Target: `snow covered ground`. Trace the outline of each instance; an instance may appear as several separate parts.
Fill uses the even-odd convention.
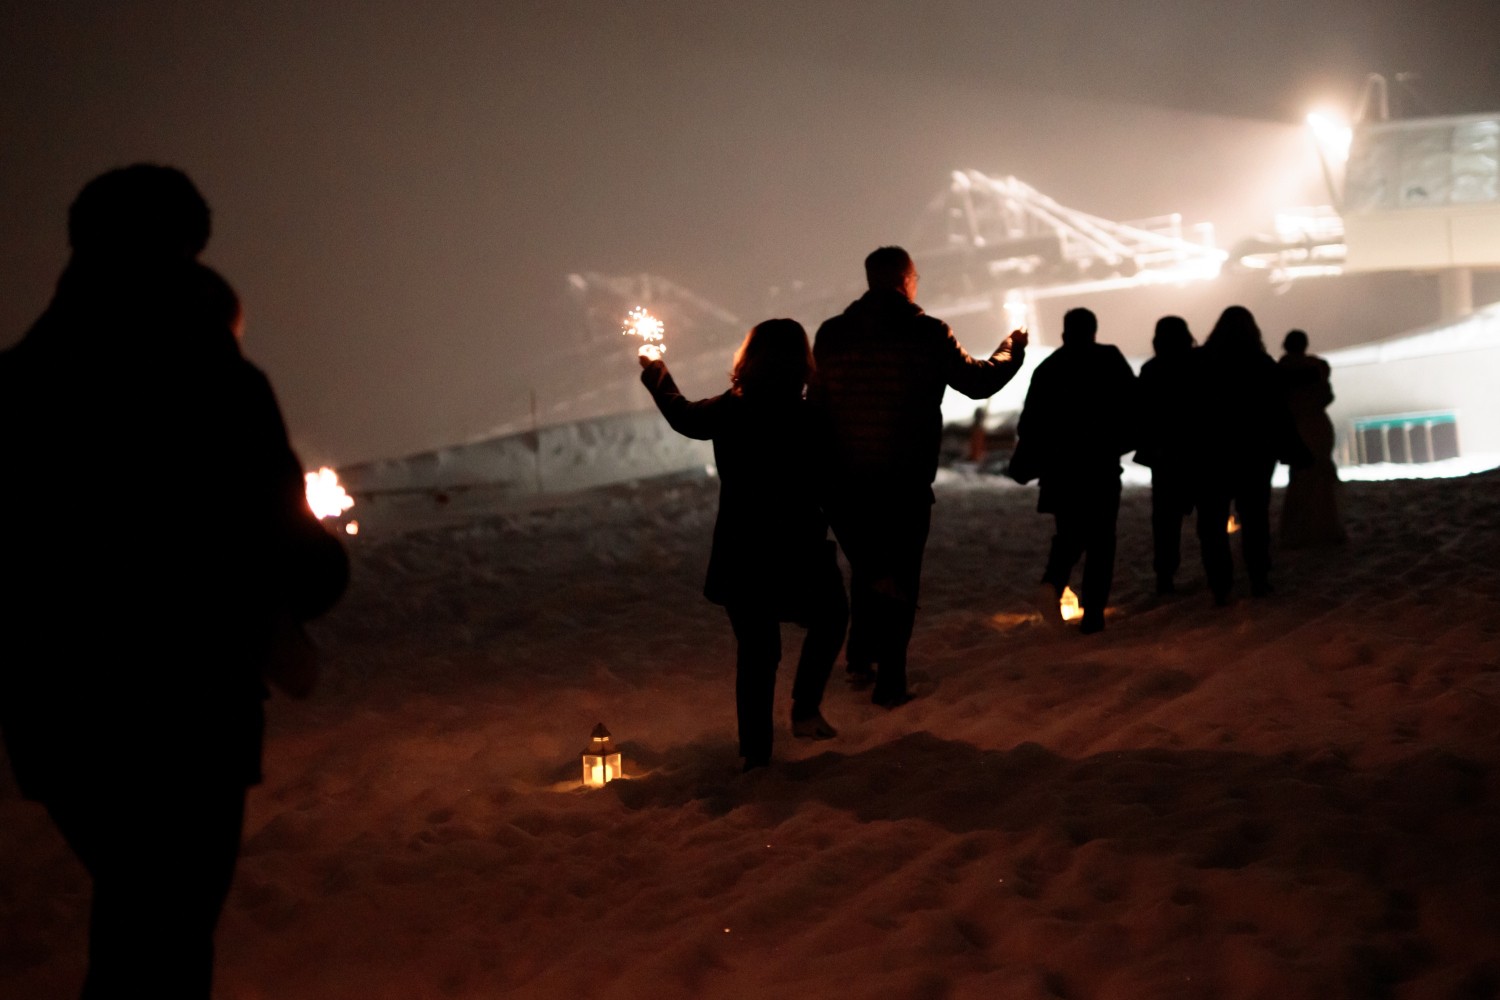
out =
[[[712,480],[613,488],[547,506],[498,510],[474,492],[437,507],[421,496],[361,508],[350,595],[316,631],[327,652],[325,684],[308,703],[272,702],[265,785],[252,793],[244,855],[219,934],[218,996],[235,1000],[536,997],[1141,998],[1481,998],[1500,992],[1500,473],[1455,480],[1351,483],[1344,488],[1351,543],[1336,552],[1279,554],[1274,597],[1213,609],[1192,556],[1173,600],[1152,595],[1147,492],[1126,489],[1114,608],[1103,636],[1045,628],[1027,613],[1051,529],[1029,490],[985,478],[947,478],[939,492],[912,663],[931,693],[889,714],[834,679],[824,711],[842,735],[828,744],[794,743],[782,727],[770,771],[740,776],[733,743],[732,640],[723,613],[698,596],[715,503]],[[82,974],[87,909],[85,880],[37,806],[18,800],[7,770],[0,782],[0,997],[36,1000],[74,996]],[[601,720],[623,745],[629,779],[589,792],[577,788],[578,752]]]

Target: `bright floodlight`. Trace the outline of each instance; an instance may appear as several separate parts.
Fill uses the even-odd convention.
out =
[[[1352,138],[1352,128],[1332,116],[1318,112],[1312,112],[1307,115],[1306,121],[1323,153],[1332,161],[1341,164],[1347,162]]]

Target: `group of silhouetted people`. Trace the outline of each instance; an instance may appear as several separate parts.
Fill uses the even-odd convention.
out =
[[[941,398],[949,385],[972,398],[987,398],[1008,383],[1022,366],[1027,334],[1015,330],[988,358],[974,359],[959,344],[948,327],[915,304],[919,276],[908,253],[899,247],[882,247],[864,261],[869,291],[821,325],[811,346],[802,325],[788,319],[771,319],[752,328],[736,355],[727,392],[695,403],[684,400],[662,361],[641,358],[643,381],[673,429],[692,437],[712,440],[720,481],[720,503],[704,595],[725,607],[738,644],[736,684],[740,750],[747,771],[770,763],[775,671],[780,657],[780,622],[796,622],[808,626],[793,685],[792,731],[798,738],[827,739],[837,734],[820,712],[823,693],[847,631],[847,674],[856,686],[871,686],[873,704],[893,709],[909,701],[907,650],[914,624],[942,433]],[[848,599],[828,534],[830,526],[851,569]]]
[[[1158,595],[1174,594],[1183,520],[1197,510],[1196,530],[1209,591],[1219,606],[1231,602],[1234,576],[1229,536],[1233,511],[1252,596],[1265,596],[1272,591],[1270,508],[1272,475],[1278,460],[1290,465],[1291,481],[1282,515],[1283,543],[1287,548],[1336,543],[1344,540],[1337,510],[1337,474],[1332,460],[1333,430],[1324,409],[1333,399],[1327,363],[1306,353],[1307,335],[1298,329],[1288,333],[1280,365],[1269,358],[1252,314],[1240,305],[1225,309],[1203,345],[1198,347],[1184,319],[1167,315],[1156,323],[1151,357],[1136,378],[1117,348],[1096,343],[1097,319],[1088,309],[1074,309],[1065,314],[1061,348],[1036,368],[1017,429],[1018,442],[1008,471],[1021,482],[1040,479],[1039,511],[1054,513],[1057,525],[1038,601],[1045,617],[1057,620],[1059,599],[1079,558],[1086,555],[1080,602],[1084,634],[1102,631],[1113,572],[1122,457],[1134,450],[1136,462],[1152,470],[1153,567]]]
[[[907,649],[913,630],[942,432],[941,399],[947,386],[980,400],[1001,389],[1022,366],[1028,334],[1016,329],[987,360],[969,357],[945,324],[915,305],[918,275],[910,256],[899,247],[882,247],[866,258],[867,293],[821,325],[812,344],[796,321],[775,318],[753,327],[735,356],[729,390],[702,401],[685,400],[662,361],[641,357],[643,381],[674,430],[712,443],[722,485],[704,595],[725,607],[738,645],[736,683],[740,751],[747,772],[770,763],[780,622],[807,625],[792,692],[791,729],[796,738],[827,739],[837,734],[821,713],[822,696],[842,646],[851,683],[873,686],[872,702],[891,709],[908,701]],[[1287,547],[1341,541],[1327,404],[1332,400],[1327,364],[1306,354],[1306,334],[1292,330],[1280,365],[1270,359],[1250,311],[1234,305],[1225,310],[1201,348],[1179,316],[1157,323],[1153,356],[1137,377],[1118,348],[1097,342],[1097,317],[1081,307],[1065,314],[1061,346],[1035,369],[1021,414],[1009,474],[1021,482],[1040,481],[1038,510],[1056,518],[1037,603],[1046,618],[1061,622],[1060,599],[1082,559],[1081,632],[1103,631],[1113,577],[1123,455],[1152,469],[1153,561],[1158,594],[1174,593],[1183,520],[1194,511],[1208,589],[1217,605],[1231,602],[1234,572],[1229,540],[1231,510],[1237,518],[1252,595],[1271,593],[1271,478],[1278,460],[1293,468],[1282,523]],[[850,566],[847,600],[829,529]]]
[[[1214,601],[1222,606],[1231,600],[1234,574],[1229,538],[1232,511],[1240,533],[1243,558],[1253,597],[1271,593],[1271,481],[1277,462],[1288,464],[1291,477],[1281,516],[1283,547],[1293,548],[1342,543],[1344,536],[1337,509],[1338,479],[1332,456],[1335,435],[1325,409],[1333,399],[1327,362],[1306,354],[1307,334],[1297,329],[1287,334],[1280,364],[1270,359],[1253,315],[1240,305],[1225,309],[1202,346],[1196,346],[1185,321],[1172,315],[1157,322],[1153,345],[1156,355],[1143,366],[1139,380],[1140,424],[1136,462],[1151,467],[1154,564],[1158,593],[1172,594],[1180,561],[1179,540],[1183,517],[1194,510],[1205,575]]]
[[[70,259],[49,306],[17,346],[0,354],[0,454],[26,478],[0,493],[0,571],[6,586],[5,658],[0,673],[0,724],[22,794],[43,803],[93,879],[87,998],[209,995],[213,933],[238,856],[246,789],[259,781],[266,682],[305,693],[313,667],[302,624],[329,609],[347,583],[347,556],[307,507],[302,474],[267,379],[240,354],[241,308],[232,286],[198,259],[211,231],[208,205],[183,173],[143,164],[106,173],[85,187],[69,211]],[[791,730],[798,739],[834,738],[820,705],[841,647],[849,680],[887,709],[911,700],[907,667],[938,466],[945,389],[983,400],[1002,389],[1023,366],[1028,333],[1017,329],[987,358],[970,357],[947,326],[915,304],[919,275],[904,249],[882,246],[865,260],[868,291],[809,337],[795,320],[771,319],[752,328],[734,357],[730,388],[709,400],[685,400],[662,361],[642,358],[642,379],[673,429],[713,443],[721,493],[704,595],[725,607],[736,640],[739,748],[747,771],[770,763],[781,623],[806,626],[792,691]],[[1327,369],[1295,330],[1280,367],[1267,356],[1251,314],[1232,306],[1199,348],[1180,318],[1158,323],[1155,355],[1137,380],[1117,348],[1097,343],[1095,315],[1081,308],[1066,314],[1061,347],[1036,368],[1020,421],[1012,475],[1040,479],[1040,509],[1057,520],[1042,582],[1052,607],[1083,557],[1083,632],[1102,630],[1113,572],[1122,454],[1151,465],[1157,589],[1172,591],[1182,519],[1194,508],[1210,591],[1227,603],[1233,578],[1226,526],[1231,505],[1238,515],[1253,594],[1270,591],[1269,478],[1279,457],[1294,465],[1285,521],[1287,545],[1339,540]],[[851,569],[847,596],[830,528]],[[96,506],[96,483],[108,487],[108,503]],[[185,483],[214,505],[180,495]]]

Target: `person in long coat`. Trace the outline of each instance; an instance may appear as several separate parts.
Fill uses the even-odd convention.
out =
[[[1089,309],[1077,308],[1065,313],[1061,347],[1036,367],[1017,427],[1018,450],[1040,478],[1038,512],[1054,514],[1056,527],[1042,579],[1044,616],[1059,617],[1058,602],[1078,561],[1086,555],[1080,602],[1083,611],[1082,632],[1101,632],[1112,583],[1116,543],[1116,524],[1120,500],[1121,456],[1134,448],[1136,378],[1116,346],[1096,343],[1097,319]]]
[[[1280,536],[1282,546],[1289,549],[1342,544],[1346,537],[1339,513],[1338,493],[1340,482],[1332,454],[1335,443],[1334,429],[1325,409],[1334,401],[1329,364],[1324,359],[1307,353],[1308,338],[1304,330],[1290,330],[1283,341],[1284,353],[1278,364],[1287,401],[1298,437],[1307,453],[1306,460],[1291,464],[1281,515]]]
[[[1228,533],[1231,508],[1239,521],[1242,553],[1253,596],[1266,596],[1271,592],[1270,507],[1272,473],[1294,435],[1277,366],[1265,350],[1260,330],[1248,308],[1232,305],[1224,310],[1202,347],[1191,353],[1195,395],[1192,417],[1197,529],[1207,583],[1217,605],[1227,605],[1232,597],[1234,572]]]
[[[803,391],[813,366],[805,329],[791,319],[771,319],[752,328],[735,356],[730,390],[710,398],[690,402],[681,393],[663,361],[642,357],[642,380],[671,428],[688,437],[712,441],[721,490],[704,590],[706,599],[725,607],[737,642],[736,698],[740,753],[746,770],[768,765],[772,751],[775,677],[781,654],[780,623],[793,621],[807,627],[792,689],[791,725],[797,738],[828,739],[837,735],[820,711],[828,676],[843,644],[848,620],[847,598],[817,491],[814,463],[815,436]]]
[[[1190,410],[1193,393],[1191,353],[1196,343],[1185,320],[1177,316],[1165,316],[1156,323],[1153,340],[1154,357],[1146,361],[1139,375],[1140,419],[1139,439],[1134,461],[1151,469],[1153,561],[1157,594],[1175,593],[1175,575],[1181,563],[1181,537],[1183,521],[1194,508],[1191,446],[1193,415]]]

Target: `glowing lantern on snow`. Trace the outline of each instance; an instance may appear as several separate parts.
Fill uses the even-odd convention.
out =
[[[612,745],[610,733],[601,722],[594,729],[591,735],[590,745],[581,752],[582,770],[582,779],[585,786],[591,788],[602,787],[609,782],[623,776],[621,752]]]
[[[627,336],[635,336],[644,341],[637,354],[652,360],[659,360],[664,352],[664,323],[642,307],[634,307],[623,321],[622,333]]]
[[[1062,619],[1066,622],[1081,618],[1083,613],[1077,596],[1069,587],[1065,587],[1060,597],[1059,604]]]

